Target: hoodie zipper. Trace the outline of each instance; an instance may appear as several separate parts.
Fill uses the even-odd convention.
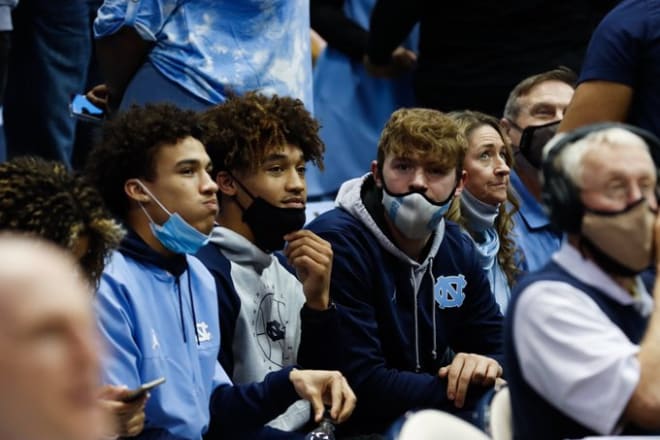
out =
[[[437,358],[437,342],[436,319],[436,307],[434,294],[435,294],[434,290],[435,288],[436,280],[433,274],[433,257],[429,257],[428,272],[430,276],[431,280],[431,298],[432,316],[433,326],[432,324],[433,338],[433,348],[431,352],[434,362]]]
[[[433,257],[430,257],[424,271],[418,279],[416,272],[414,267],[411,267],[411,279],[414,295],[414,327],[415,349],[415,372],[421,372],[420,352],[419,343],[419,327],[418,304],[418,294],[425,275],[428,273],[431,279],[431,290],[432,326],[432,332],[433,348],[431,352],[432,358],[435,362],[437,358],[437,332],[435,299],[433,290],[436,282],[432,269],[433,265]]]
[[[419,373],[421,370],[420,358],[419,353],[419,339],[418,316],[418,303],[417,299],[418,291],[418,285],[414,267],[411,267],[411,279],[413,287],[414,309],[414,327],[415,349],[415,362],[416,360],[415,372]]]

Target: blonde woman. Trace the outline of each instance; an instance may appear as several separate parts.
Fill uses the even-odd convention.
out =
[[[463,170],[466,175],[465,185],[461,194],[454,202],[447,217],[460,224],[468,235],[473,239],[479,253],[482,266],[487,273],[491,288],[503,314],[505,312],[510,298],[511,287],[515,281],[518,270],[516,263],[517,258],[515,245],[511,237],[513,224],[512,215],[518,208],[518,203],[510,188],[509,176],[513,161],[512,149],[502,132],[496,119],[486,114],[471,111],[452,112],[450,115],[468,141],[463,164]]]

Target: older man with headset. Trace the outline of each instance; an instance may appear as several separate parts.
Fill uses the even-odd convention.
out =
[[[598,124],[581,128],[551,142],[543,165],[544,183],[542,196],[552,221],[567,237],[560,249],[543,268],[524,277],[514,291],[505,330],[506,368],[511,391],[515,438],[544,439],[579,438],[592,435],[642,434],[660,430],[660,303],[660,285],[656,284],[650,295],[638,275],[654,262],[654,254],[660,250],[660,223],[658,219],[657,178],[660,161],[660,143],[651,133],[623,124]]]

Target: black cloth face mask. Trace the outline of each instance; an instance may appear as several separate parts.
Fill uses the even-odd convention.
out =
[[[561,121],[555,121],[548,124],[529,126],[522,130],[521,138],[519,148],[520,153],[522,154],[529,163],[537,169],[541,169],[543,149],[546,144],[556,133],[558,126]]]
[[[247,194],[252,198],[253,202],[249,207],[245,208],[235,199],[238,205],[243,212],[242,220],[249,226],[254,236],[256,246],[267,253],[283,249],[285,244],[284,235],[299,230],[304,226],[306,219],[305,208],[283,208],[272,205],[262,198],[254,196],[240,181],[230,174],[230,175]]]

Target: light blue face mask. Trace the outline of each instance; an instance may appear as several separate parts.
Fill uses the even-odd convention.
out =
[[[208,243],[210,236],[199,231],[188,223],[177,213],[172,213],[168,210],[162,204],[149,190],[143,183],[138,180],[137,181],[153,201],[164,211],[169,215],[169,219],[162,225],[156,224],[140,202],[140,206],[143,211],[149,220],[152,233],[162,245],[171,251],[180,254],[194,254],[203,246]]]
[[[389,218],[393,221],[399,231],[408,238],[418,240],[429,236],[438,226],[449,209],[455,192],[456,187],[455,185],[446,200],[440,202],[436,202],[428,198],[424,193],[413,191],[401,194],[395,194],[390,192],[383,180],[383,186],[382,203]]]

